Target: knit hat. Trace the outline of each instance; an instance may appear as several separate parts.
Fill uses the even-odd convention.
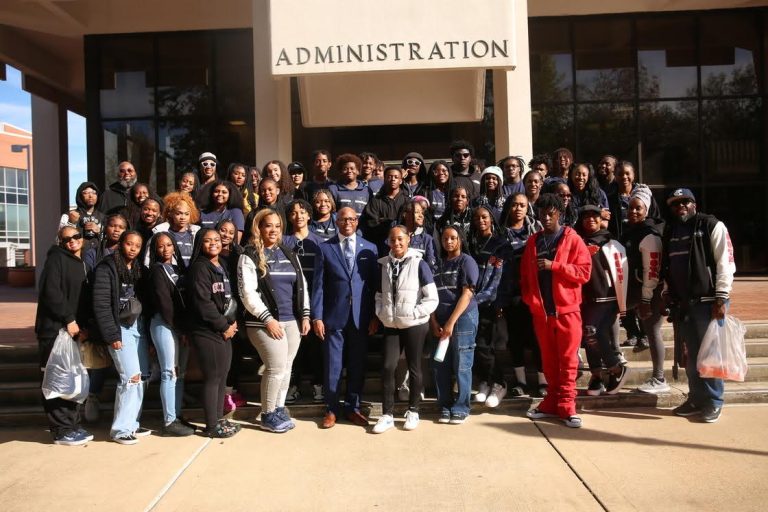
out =
[[[499,167],[495,166],[489,166],[484,169],[481,174],[480,180],[482,184],[484,177],[488,174],[492,174],[496,176],[500,185],[503,183],[503,172]]]
[[[646,210],[650,210],[652,199],[652,193],[650,189],[647,185],[637,184],[630,194],[630,200],[636,198],[640,200],[645,206]]]
[[[216,155],[210,152],[205,152],[200,155],[198,162],[201,163],[204,161],[209,160],[213,160],[215,163],[217,160]]]
[[[421,195],[416,195],[412,198],[411,202],[418,202],[416,201],[422,202],[426,202],[427,207],[431,206],[430,205],[430,201],[425,196]]]
[[[667,204],[670,205],[674,202],[678,200],[687,198],[695,203],[696,201],[695,197],[693,193],[690,189],[684,188],[678,188],[673,191],[667,199]]]

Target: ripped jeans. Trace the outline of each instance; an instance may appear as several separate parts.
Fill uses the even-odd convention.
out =
[[[114,405],[114,417],[110,432],[110,438],[114,438],[121,435],[132,435],[139,427],[138,417],[141,411],[144,389],[141,380],[141,369],[139,351],[142,344],[142,337],[138,328],[138,320],[128,328],[121,326],[121,337],[122,345],[121,349],[116,350],[109,346],[109,351],[119,378]]]
[[[479,317],[478,309],[476,307],[464,312],[458,319],[454,327],[447,352],[443,362],[432,361],[433,365],[438,399],[443,414],[447,413],[452,415],[467,416],[470,411],[470,400],[472,385],[472,370]],[[458,394],[454,397],[452,386],[452,376],[456,375]]]
[[[181,409],[182,401],[184,366],[186,367],[182,352],[186,347],[180,347],[178,336],[162,319],[159,313],[153,316],[150,323],[150,332],[156,351],[161,372],[160,381],[160,394],[163,412],[164,422],[166,426],[172,423],[177,417]]]

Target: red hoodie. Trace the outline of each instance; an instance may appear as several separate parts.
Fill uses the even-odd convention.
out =
[[[585,244],[579,235],[572,229],[566,226],[557,247],[555,258],[552,264],[552,293],[558,315],[579,311],[582,297],[582,285],[589,281],[591,269],[591,256]],[[546,316],[542,295],[539,287],[536,242],[542,232],[538,232],[528,239],[521,261],[521,283],[522,299],[529,307],[532,315]]]

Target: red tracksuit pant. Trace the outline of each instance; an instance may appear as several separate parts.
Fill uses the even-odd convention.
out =
[[[548,316],[534,315],[534,328],[541,352],[543,372],[547,380],[549,392],[537,408],[543,412],[557,415],[561,418],[565,419],[575,414],[576,380],[578,361],[578,352],[582,337],[582,321],[580,311],[556,316]]]

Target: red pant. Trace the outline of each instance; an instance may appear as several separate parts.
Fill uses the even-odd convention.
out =
[[[550,414],[555,414],[564,419],[575,414],[576,380],[578,361],[578,352],[582,337],[582,321],[580,311],[557,316],[548,316],[534,315],[534,328],[541,352],[543,372],[548,382],[548,394],[537,408],[543,412]]]

